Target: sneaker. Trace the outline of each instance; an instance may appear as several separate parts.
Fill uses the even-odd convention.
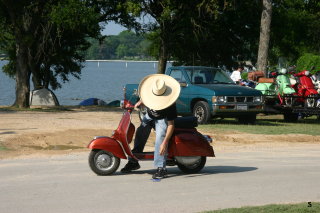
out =
[[[134,170],[138,170],[140,167],[139,163],[138,162],[128,161],[128,162],[121,170],[122,173],[129,173]]]
[[[166,177],[167,175],[167,170],[165,168],[159,167],[158,168],[155,174],[152,175],[152,178],[155,179],[161,179]]]

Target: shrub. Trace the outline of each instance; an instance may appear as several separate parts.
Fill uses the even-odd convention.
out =
[[[241,74],[241,78],[245,80],[248,79],[248,73],[246,72],[242,72]]]
[[[310,53],[304,53],[297,61],[297,71],[307,70],[311,71],[312,75],[315,72],[320,70],[320,57],[319,55],[315,55]],[[313,69],[313,70],[310,69],[314,68]]]

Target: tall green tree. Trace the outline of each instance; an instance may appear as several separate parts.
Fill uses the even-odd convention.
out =
[[[258,19],[260,12],[260,3],[246,0],[242,1],[210,1],[192,2],[184,5],[184,9],[180,11],[179,22],[179,31],[175,40],[174,46],[172,48],[172,56],[179,64],[192,65],[227,65],[231,66],[238,61],[241,61],[252,58],[257,54],[252,54],[257,47],[257,40],[259,25]]]
[[[172,36],[176,30],[176,17],[177,13],[176,8],[180,1],[168,0],[142,0],[142,13],[146,14],[152,17],[154,21],[150,23],[146,26],[147,30],[156,33],[156,39],[158,39],[153,41],[159,43],[157,53],[159,63],[158,64],[158,69],[157,73],[164,73],[165,71],[167,62],[170,56],[170,46],[173,42]]]
[[[320,36],[320,1],[312,0],[307,1],[303,0],[273,0],[273,13],[271,29],[270,46],[270,57],[269,59],[271,63],[276,64],[279,57],[285,57],[292,64],[294,64],[298,58],[306,53],[320,54],[320,40],[318,39]]]
[[[316,0],[255,0],[212,0],[190,1],[143,1],[143,10],[154,18],[155,22],[148,26],[151,32],[148,36],[152,41],[151,49],[154,55],[158,57],[160,64],[158,72],[163,73],[166,59],[172,58],[180,64],[199,65],[231,65],[247,59],[257,63],[259,69],[267,71],[267,64],[276,64],[279,57],[288,57],[290,62],[294,62],[298,57],[307,52],[317,54],[320,49],[320,16],[320,2]]]
[[[74,0],[44,1],[38,0],[34,1],[28,0],[18,1],[0,0],[0,43],[5,50],[9,57],[9,62],[5,69],[6,72],[15,76],[16,82],[16,99],[14,105],[21,107],[29,107],[30,74],[32,74],[35,87],[46,87],[50,84],[53,89],[61,86],[57,80],[58,75],[63,81],[67,81],[69,74],[79,77],[83,59],[83,51],[87,49],[89,44],[85,38],[89,37],[100,38],[101,23],[110,20],[114,20],[126,26],[134,25],[134,19],[132,16],[135,9],[129,1],[122,0],[118,1],[102,1],[96,0],[86,1]],[[128,9],[133,11],[130,13]]]
[[[187,50],[190,45],[188,41],[192,41],[193,43],[197,43],[197,35],[201,34],[199,30],[200,24],[196,21],[200,21],[200,17],[202,16],[202,11],[212,17],[217,13],[217,7],[219,0],[186,1],[176,1],[170,0],[152,1],[148,0],[143,2],[142,12],[152,17],[154,21],[147,26],[148,31],[153,32],[148,36],[154,42],[151,46],[152,53],[153,52],[157,51],[156,56],[159,58],[158,73],[164,73],[168,59],[172,57],[176,59],[179,51],[183,52],[190,55],[196,55]],[[187,45],[178,46],[185,43]],[[181,48],[186,48],[185,50],[181,50]]]

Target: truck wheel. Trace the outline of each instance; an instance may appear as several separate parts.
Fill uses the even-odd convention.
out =
[[[209,106],[207,102],[203,101],[200,101],[196,103],[193,109],[193,114],[197,119],[198,124],[204,124],[208,123],[211,117],[210,112]]]
[[[97,175],[101,175],[104,176],[113,174],[118,168],[120,164],[120,159],[112,154],[112,153],[102,150],[92,150],[89,155],[89,165],[93,172],[97,174]]]
[[[242,124],[254,124],[256,121],[256,114],[252,115],[249,115],[241,116],[237,118],[238,122]]]
[[[298,113],[285,113],[283,114],[284,118],[284,121],[287,122],[296,122],[298,119],[298,115],[299,117]]]

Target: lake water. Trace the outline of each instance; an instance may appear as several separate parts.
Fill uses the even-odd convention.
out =
[[[90,98],[97,98],[103,100],[108,103],[114,100],[119,100],[123,99],[123,86],[128,83],[139,83],[142,78],[147,75],[156,73],[158,62],[98,62],[86,62],[81,75],[81,79],[79,80],[73,77],[70,77],[70,81],[63,84],[61,89],[54,91],[59,101],[60,105],[78,105],[83,100]],[[12,105],[15,99],[15,80],[8,77],[0,69],[0,105]],[[0,61],[0,68],[8,62]],[[169,62],[167,66],[172,66]]]

